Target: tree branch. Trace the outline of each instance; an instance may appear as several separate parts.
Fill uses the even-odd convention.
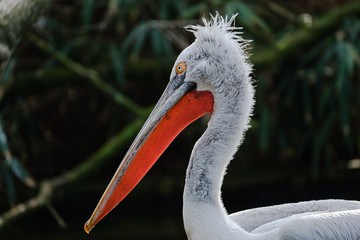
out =
[[[102,80],[99,75],[95,70],[86,68],[77,62],[74,61],[61,52],[57,50],[45,41],[39,38],[33,34],[28,34],[28,39],[39,48],[46,52],[59,62],[79,75],[89,80],[95,86],[107,94],[112,97],[115,102],[122,105],[140,117],[145,117],[149,114],[149,110],[142,107],[121,93],[117,91],[114,87]]]
[[[138,119],[131,123],[118,134],[106,142],[102,147],[83,162],[83,163],[66,173],[51,179],[43,180],[40,184],[38,195],[23,203],[17,205],[0,215],[0,229],[10,222],[15,220],[29,213],[48,206],[51,201],[54,194],[57,190],[66,185],[72,183],[76,183],[92,174],[97,169],[101,169],[106,162],[113,157],[126,146],[126,143],[134,137],[146,120],[143,117],[142,119]]]
[[[312,20],[311,26],[306,26],[285,36],[281,39],[277,41],[274,45],[269,48],[256,50],[256,53],[251,57],[251,61],[257,68],[272,65],[281,61],[291,54],[294,51],[310,43],[315,41],[321,37],[321,35],[330,30],[340,23],[343,18],[349,15],[356,14],[360,13],[360,1],[355,1],[355,2],[341,6],[330,11],[324,15],[320,17],[314,17]]]

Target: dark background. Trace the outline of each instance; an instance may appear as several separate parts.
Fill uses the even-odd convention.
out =
[[[186,239],[182,223],[182,193],[186,168],[192,147],[205,129],[208,116],[194,123],[181,133],[132,193],[87,236],[82,226],[90,216],[101,195],[142,123],[160,96],[167,83],[173,63],[179,53],[194,40],[193,35],[181,27],[190,24],[200,24],[200,18],[218,10],[222,15],[238,13],[235,25],[243,26],[244,38],[252,40],[251,60],[254,64],[253,79],[257,89],[255,112],[246,139],[229,166],[223,188],[223,201],[229,213],[253,207],[316,199],[339,198],[360,200],[359,184],[360,180],[360,43],[360,8],[358,2],[337,0],[311,1],[217,1],[149,0],[67,1],[55,0],[50,3],[36,23],[24,35],[11,58],[0,85],[0,110],[2,134],[0,147],[3,153],[11,152],[11,159],[1,158],[0,185],[0,219],[13,207],[37,196],[42,183],[74,173],[73,177],[64,184],[56,185],[47,204],[23,214],[7,222],[0,230],[0,238],[5,239]],[[31,179],[37,183],[36,188],[23,183]],[[350,13],[335,17],[345,9]],[[119,94],[126,96],[129,100],[119,99]],[[109,144],[112,139],[119,140],[117,144]],[[56,222],[66,221],[66,228]]]

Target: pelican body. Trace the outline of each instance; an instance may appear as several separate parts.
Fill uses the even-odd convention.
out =
[[[239,28],[233,25],[236,16],[228,19],[216,14],[209,21],[203,18],[204,26],[189,26],[185,28],[194,33],[196,40],[179,55],[172,70],[169,83],[157,104],[132,144],[100,200],[91,217],[84,226],[87,233],[132,190],[161,155],[172,141],[186,126],[206,113],[212,114],[207,129],[196,143],[192,151],[186,174],[185,187],[183,197],[183,213],[184,225],[189,240],[280,240],[291,239],[314,240],[360,240],[360,201],[326,200],[295,203],[252,209],[228,214],[221,200],[221,187],[226,168],[242,141],[245,132],[249,127],[249,122],[254,103],[254,89],[251,77],[252,69],[246,50],[249,43],[240,36]]]

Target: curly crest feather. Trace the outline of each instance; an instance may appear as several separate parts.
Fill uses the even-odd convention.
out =
[[[249,54],[246,52],[251,48],[250,44],[251,40],[246,40],[240,35],[244,33],[240,31],[243,27],[235,27],[235,20],[238,14],[234,14],[229,20],[227,14],[224,19],[217,11],[215,16],[210,13],[211,19],[207,20],[205,17],[201,17],[204,25],[189,25],[185,27],[186,30],[193,33],[196,38],[200,41],[206,40],[210,38],[224,38],[229,39],[237,43],[238,47],[242,52],[248,61]]]

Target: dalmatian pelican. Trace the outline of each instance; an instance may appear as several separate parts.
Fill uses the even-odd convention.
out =
[[[160,99],[126,154],[89,220],[85,223],[85,231],[88,232],[123,199],[139,182],[172,141],[186,126],[206,113],[211,113],[207,128],[193,148],[186,173],[185,189],[183,195],[183,220],[188,239],[195,240],[256,240],[283,240],[287,239],[318,240],[360,240],[360,202],[343,200],[320,200],[286,204],[257,208],[228,214],[221,200],[221,187],[227,166],[243,140],[244,134],[249,127],[249,122],[254,103],[254,88],[251,76],[252,70],[246,49],[250,42],[243,39],[239,28],[234,25],[235,15],[229,19],[216,14],[207,20],[203,18],[203,26],[197,25],[187,26],[186,29],[195,35],[195,41],[178,56],[171,73],[170,80]]]

